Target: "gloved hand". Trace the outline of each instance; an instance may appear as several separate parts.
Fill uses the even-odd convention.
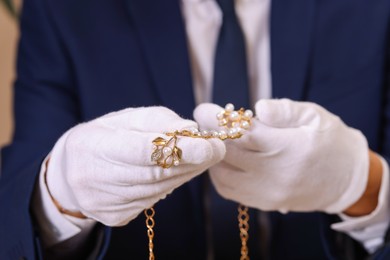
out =
[[[225,147],[222,141],[215,139],[204,140],[199,138],[179,137],[176,145],[183,150],[182,159],[179,165],[167,169],[163,169],[152,162],[151,157],[153,149],[152,141],[157,137],[170,139],[162,133],[181,129],[198,127],[194,121],[184,120],[172,111],[163,107],[149,107],[143,108],[128,109],[108,114],[89,122],[78,125],[68,131],[61,137],[52,150],[47,173],[47,184],[52,197],[57,200],[62,207],[71,211],[79,211],[86,216],[109,226],[119,226],[127,224],[146,208],[153,206],[158,201],[164,198],[176,188],[198,175],[222,159],[225,153]]]
[[[210,169],[211,179],[218,192],[224,197],[261,210],[277,210],[282,212],[295,211],[324,211],[330,213],[340,213],[358,200],[363,193],[367,183],[369,168],[369,152],[367,142],[361,132],[346,125],[339,118],[318,105],[306,102],[296,102],[286,99],[279,100],[261,100],[257,102],[255,109],[257,117],[252,120],[253,124],[249,131],[244,132],[244,136],[237,140],[230,140],[226,142],[226,155],[223,161]],[[194,112],[195,119],[199,124],[201,129],[214,129],[218,127],[215,116],[222,108],[213,104],[200,104]]]

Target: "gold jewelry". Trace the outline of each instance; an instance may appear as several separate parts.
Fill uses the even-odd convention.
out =
[[[250,128],[253,115],[253,111],[241,108],[237,111],[234,111],[234,106],[230,103],[225,106],[225,109],[217,114],[217,118],[219,123],[224,129],[218,131],[216,130],[200,130],[196,128],[180,130],[172,132],[166,132],[165,135],[171,138],[167,140],[161,137],[158,137],[152,141],[153,145],[153,150],[151,156],[151,160],[164,169],[167,169],[173,166],[178,166],[182,157],[182,150],[176,146],[179,135],[180,136],[184,137],[208,139],[213,138],[218,138],[221,140],[242,138],[244,131]],[[239,204],[238,209],[238,216],[241,244],[241,256],[240,260],[249,260],[249,251],[247,245],[249,225],[249,220],[248,207]],[[155,212],[152,206],[151,208],[145,210],[147,233],[149,240],[149,260],[155,260],[153,243],[154,233],[153,228],[155,224],[154,218]]]
[[[247,243],[249,236],[249,232],[248,234],[249,228],[249,220],[248,207],[247,207],[240,204],[238,206],[238,218],[240,234],[241,244],[241,255],[240,260],[249,260],[249,251]]]
[[[169,168],[173,166],[178,166],[182,157],[182,150],[176,146],[178,136],[196,138],[210,139],[211,138],[218,138],[222,140],[239,138],[243,135],[243,131],[248,130],[251,125],[251,120],[253,116],[253,112],[250,110],[246,110],[242,108],[237,111],[234,111],[234,106],[230,103],[225,106],[225,109],[217,114],[217,118],[219,121],[219,126],[223,126],[225,128],[219,131],[215,130],[200,130],[196,128],[177,130],[173,132],[166,132],[165,135],[171,137],[171,138],[167,140],[161,137],[156,138],[152,141],[153,145],[153,149],[151,157],[151,161],[156,163],[159,166],[165,169]]]
[[[251,120],[253,116],[253,112],[250,110],[245,110],[244,108],[240,108],[238,111],[234,111],[234,105],[230,103],[225,106],[225,109],[217,114],[217,118],[219,122],[219,126],[224,126],[227,130],[227,136],[231,139],[235,139],[239,138],[243,135],[243,131],[249,129],[251,125]]]
[[[147,230],[147,234],[149,239],[149,260],[153,260],[155,259],[154,252],[154,245],[153,241],[154,235],[154,231],[153,229],[155,225],[154,217],[155,213],[155,211],[153,207],[143,210],[146,217],[145,223],[146,223]]]
[[[219,126],[222,126],[228,129],[227,134],[228,138],[233,139],[240,138],[243,134],[243,130],[248,130],[251,125],[251,120],[253,117],[253,112],[250,110],[244,110],[244,108],[240,108],[238,111],[234,111],[234,105],[230,103],[226,105],[224,110],[217,114],[217,118],[219,122]],[[247,243],[249,236],[249,220],[248,207],[240,204],[238,206],[238,223],[240,233],[241,245],[241,255],[240,260],[249,260],[249,249]]]
[[[178,166],[182,157],[182,150],[176,146],[177,140],[177,135],[173,135],[169,140],[165,140],[164,138],[160,137],[157,138],[152,141],[153,145],[153,151],[151,157],[152,161],[157,163],[157,165],[165,169],[169,168],[173,166]]]

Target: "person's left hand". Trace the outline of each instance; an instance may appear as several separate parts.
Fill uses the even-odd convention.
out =
[[[245,132],[243,137],[239,139],[226,141],[227,152],[223,161],[210,169],[211,179],[218,192],[227,199],[233,200],[248,206],[264,210],[277,210],[282,212],[293,211],[324,211],[330,213],[339,213],[349,207],[361,197],[366,188],[369,170],[369,151],[366,139],[361,132],[344,124],[341,119],[318,105],[307,102],[296,102],[286,99],[279,100],[261,100],[257,102],[255,109],[257,117],[253,119],[251,129]],[[215,104],[200,104],[194,112],[194,117],[202,129],[218,129],[218,121],[215,115],[223,109]]]

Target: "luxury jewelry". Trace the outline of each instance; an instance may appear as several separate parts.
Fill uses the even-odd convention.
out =
[[[243,131],[249,129],[251,125],[251,120],[253,116],[253,112],[250,110],[245,110],[244,108],[240,108],[238,111],[234,111],[234,105],[230,103],[225,106],[225,109],[217,114],[217,118],[220,126],[222,126],[227,129],[227,133],[223,136],[226,137],[222,140],[229,138],[234,139],[240,138],[243,134]]]
[[[185,137],[209,139],[212,138],[218,138],[222,140],[231,139],[236,139],[242,136],[244,131],[249,129],[251,125],[251,120],[253,117],[253,111],[241,108],[237,111],[234,111],[234,104],[228,103],[225,107],[225,109],[219,112],[216,116],[218,120],[219,126],[224,127],[220,130],[200,130],[196,128],[177,130],[173,132],[166,132],[165,135],[171,138],[167,140],[161,137],[156,138],[152,141],[153,145],[153,149],[151,157],[151,161],[156,163],[159,166],[165,169],[169,168],[173,166],[178,166],[182,157],[182,150],[178,147],[176,145],[179,136]]]
[[[171,138],[167,140],[161,137],[158,137],[152,141],[153,145],[153,151],[151,156],[151,160],[156,163],[157,163],[157,165],[165,169],[169,168],[173,166],[178,166],[182,157],[182,150],[178,147],[176,146],[177,140],[177,135],[173,134]]]
[[[154,235],[154,231],[153,229],[155,225],[154,214],[155,216],[155,211],[153,207],[144,210],[144,214],[146,218],[145,222],[147,229],[147,233],[149,241],[148,248],[149,246],[149,260],[153,260],[155,259],[154,250],[154,245],[153,241]]]
[[[152,141],[153,147],[151,157],[151,161],[164,169],[167,169],[173,166],[178,166],[182,157],[182,150],[177,145],[178,137],[203,138],[203,139],[218,138],[221,140],[232,139],[236,139],[242,137],[244,131],[250,128],[253,115],[253,111],[241,108],[237,111],[234,110],[234,104],[228,103],[225,107],[225,109],[219,112],[216,116],[218,120],[218,125],[223,128],[220,130],[200,130],[196,128],[177,130],[173,132],[169,132],[163,133],[170,138],[166,139],[158,137]],[[239,204],[238,209],[238,216],[241,244],[241,256],[240,260],[249,260],[247,243],[248,239],[249,221],[248,207]],[[153,239],[154,237],[154,233],[153,229],[155,224],[154,218],[155,212],[152,206],[150,209],[146,209],[144,212],[146,219],[147,232],[149,240],[149,260],[155,260]]]

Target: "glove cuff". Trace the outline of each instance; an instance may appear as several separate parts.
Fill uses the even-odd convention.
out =
[[[65,144],[70,132],[69,130],[58,140],[53,149],[51,153],[48,157],[47,165],[47,169],[44,175],[45,184],[49,194],[53,202],[61,213],[75,217],[80,218],[84,218],[82,213],[77,210],[79,209],[78,204],[68,183],[66,177],[65,160],[66,160],[64,151],[66,150]]]
[[[352,169],[350,173],[345,173],[350,176],[349,179],[349,184],[342,195],[332,204],[328,206],[325,210],[325,212],[332,214],[340,213],[352,205],[361,198],[366,189],[369,175],[370,160],[369,159],[369,150],[367,141],[363,134],[359,131],[354,129],[358,135],[360,135],[354,146],[355,154],[350,161],[346,162],[350,165]]]
[[[83,219],[87,219],[88,218],[79,211],[71,211],[64,208],[52,195],[48,186],[47,181],[47,171],[46,171],[42,174],[44,174],[44,182],[49,195],[54,204],[60,213],[77,218]]]

